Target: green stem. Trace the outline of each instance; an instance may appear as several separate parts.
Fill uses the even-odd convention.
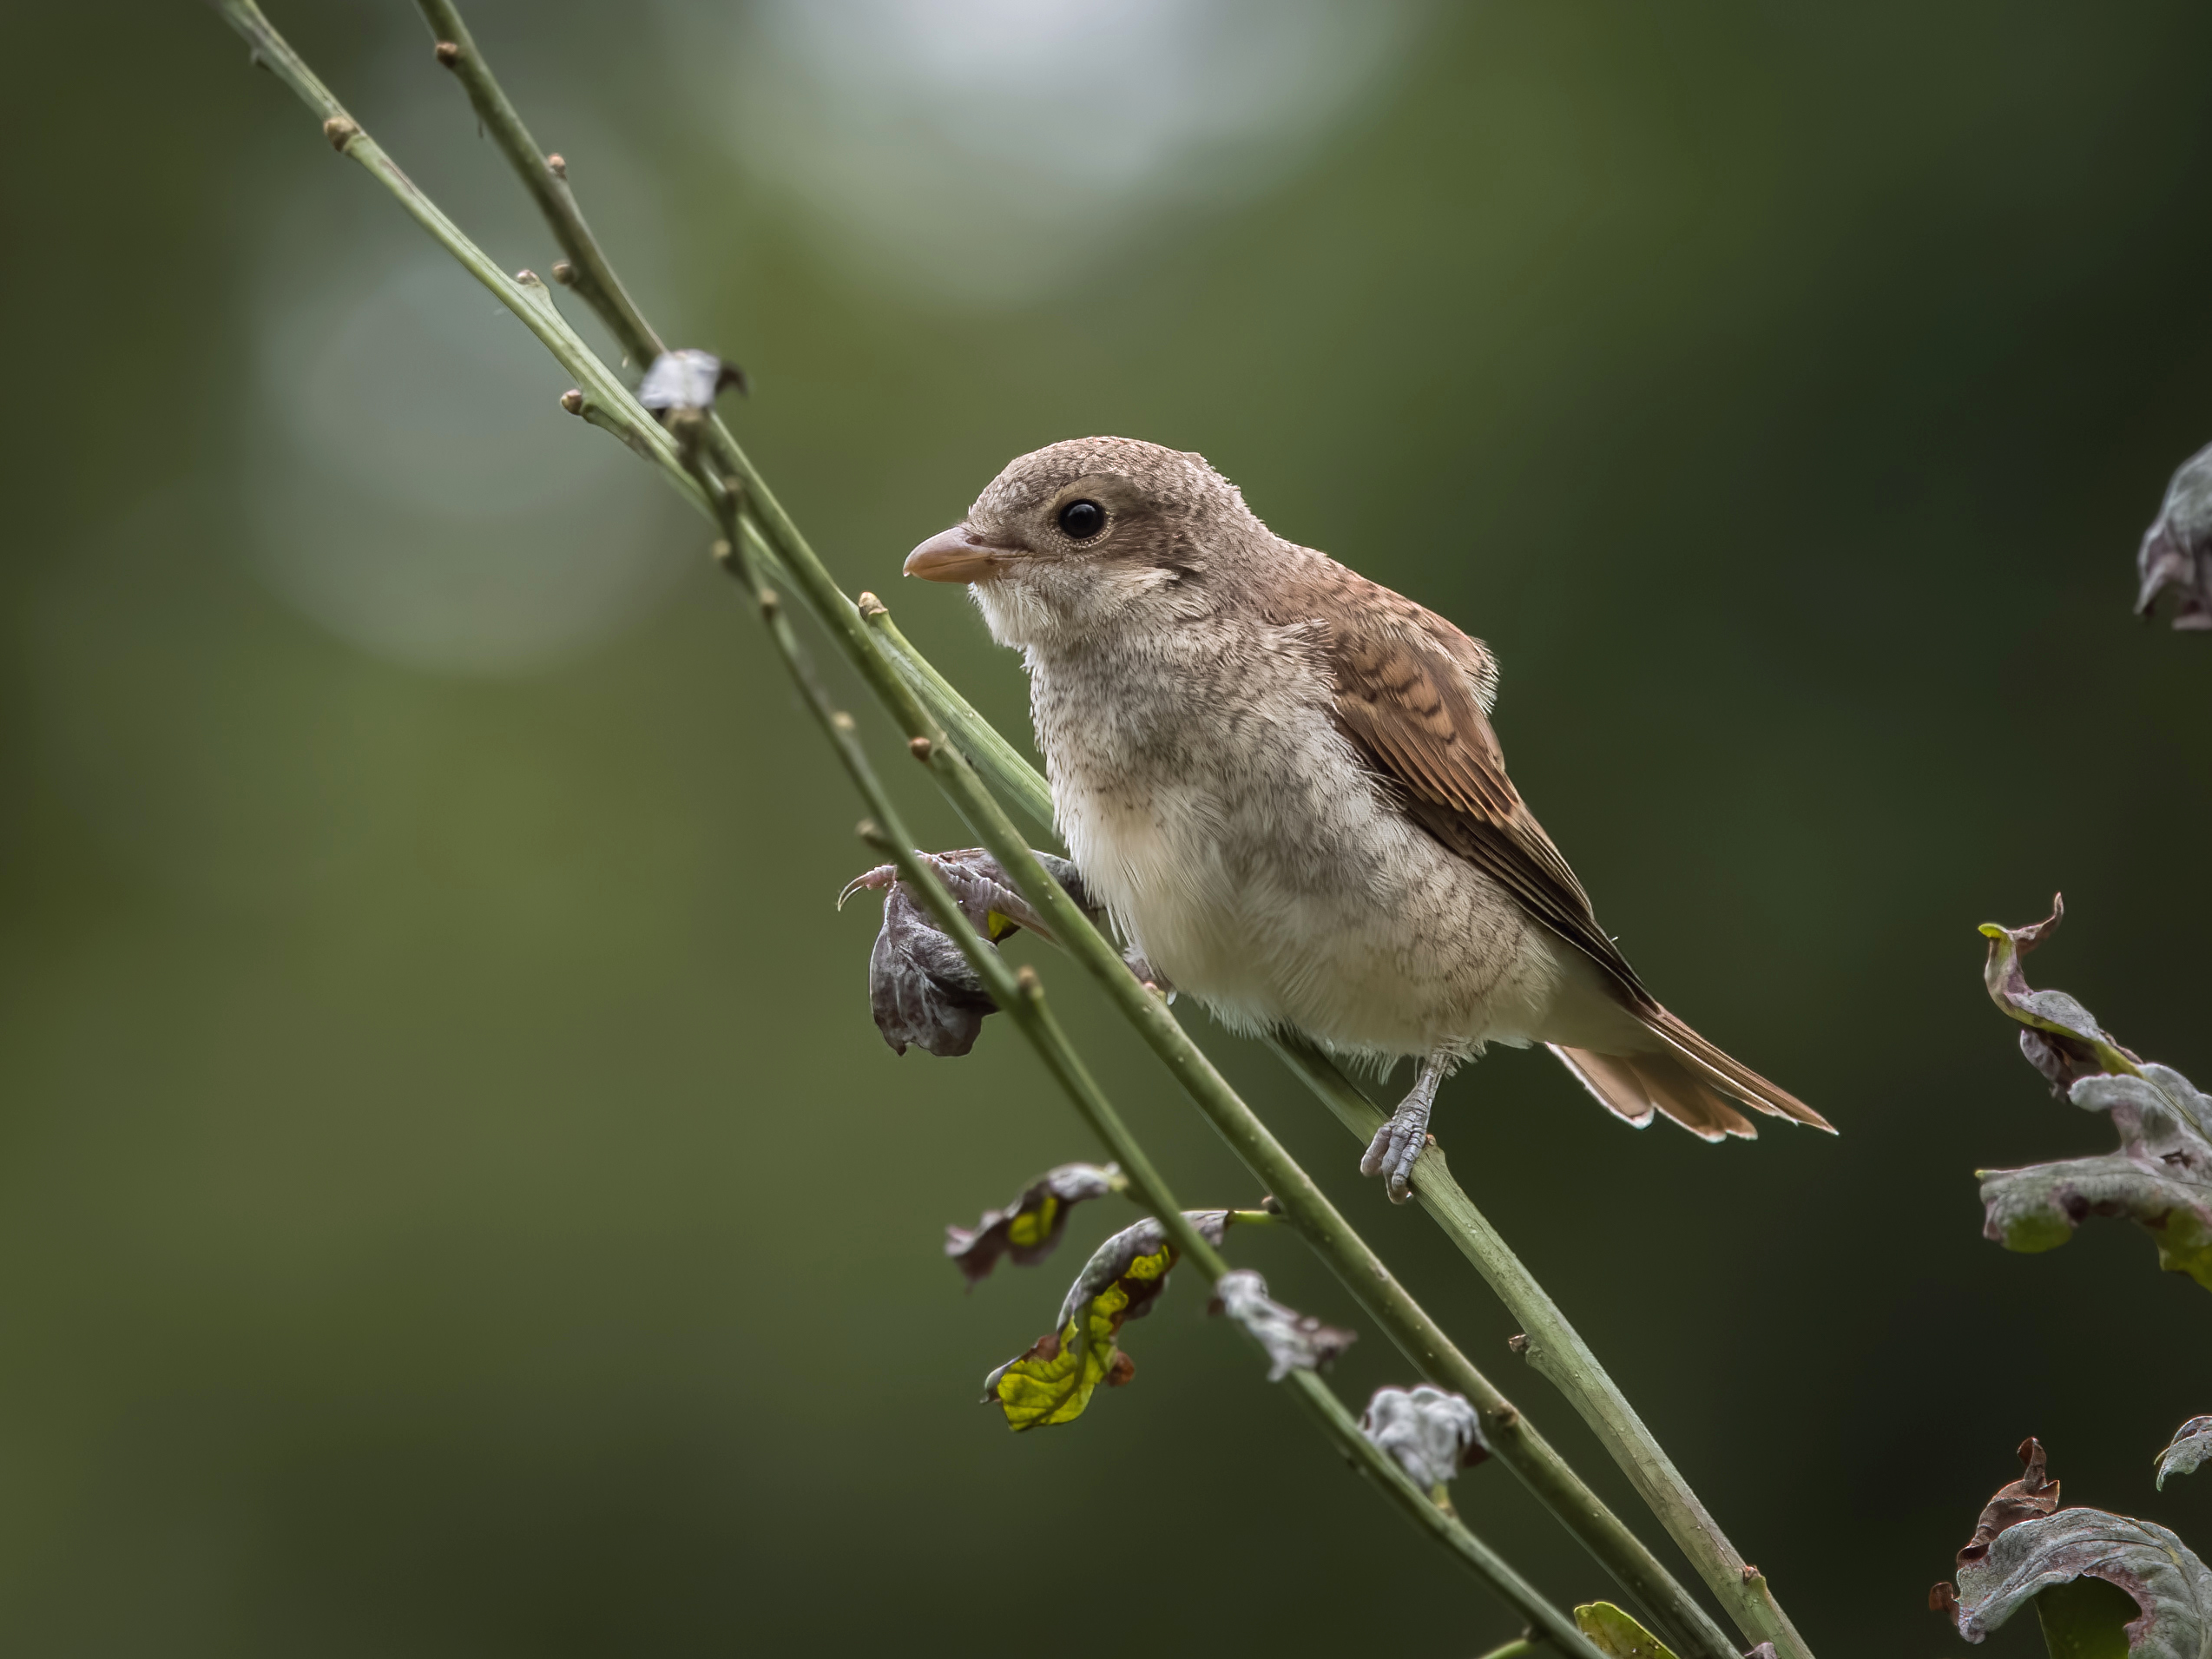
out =
[[[755,525],[743,492],[721,484],[702,471],[699,478],[726,530],[716,554],[749,589],[792,678],[875,819],[862,830],[871,845],[889,854],[945,934],[955,940],[995,1001],[1011,1015],[1088,1123],[1119,1164],[1129,1192],[1156,1217],[1179,1253],[1215,1284],[1229,1270],[1228,1262],[1195,1228],[1051,1015],[1037,974],[1026,966],[1016,973],[965,918],[932,867],[918,855],[891,797],[872,769],[850,714],[838,709],[809,669],[776,590],[766,582],[755,550]],[[1393,1459],[1368,1440],[1335,1394],[1310,1370],[1291,1373],[1294,1390],[1326,1433],[1409,1517],[1524,1616],[1574,1650],[1601,1659],[1574,1624],[1455,1517],[1443,1516]],[[1273,1221],[1265,1212],[1249,1212],[1252,1221]]]
[[[950,734],[958,732],[997,783],[1033,818],[1050,823],[1050,793],[1043,780],[902,637],[879,604],[866,616],[839,588],[718,418],[708,421],[704,445],[741,489],[747,506],[735,541],[761,576],[777,566],[910,736],[930,740],[921,750],[938,780],[1010,875],[1253,1169],[1273,1186],[1289,1218],[1430,1379],[1467,1394],[1481,1412],[1499,1454],[1610,1571],[1678,1648],[1707,1659],[1734,1654],[1709,1618],[1401,1288],[1157,1000],[1124,971],[1119,956],[1043,870]],[[677,445],[563,321],[541,282],[507,277],[389,161],[247,0],[218,0],[218,9],[310,109],[325,116],[326,135],[385,184],[434,238],[525,323],[579,381],[578,410],[655,463],[702,512],[717,516],[707,493],[677,454]],[[473,42],[464,49],[472,74],[497,89]]]
[[[1762,1575],[1748,1566],[1587,1345],[1451,1174],[1441,1149],[1432,1144],[1416,1161],[1412,1188],[1423,1208],[1459,1248],[1523,1327],[1524,1357],[1572,1403],[1750,1641],[1773,1641],[1778,1655],[1810,1659],[1803,1641],[1780,1607]],[[1321,1050],[1298,1039],[1277,1038],[1270,1045],[1362,1145],[1387,1116]]]
[[[1537,1652],[1536,1643],[1525,1638],[1519,1638],[1506,1643],[1481,1656],[1481,1659],[1526,1659]]]
[[[597,312],[630,359],[643,367],[666,349],[630,298],[585,221],[564,174],[536,144],[517,109],[487,68],[456,7],[447,0],[418,0],[437,43],[436,58],[459,78],[476,112],[537,202],[568,258],[567,265],[555,267],[555,277],[573,289]]]
[[[1049,785],[1012,744],[997,731],[903,635],[883,602],[872,593],[863,591],[856,606],[864,622],[876,634],[899,668],[951,734],[997,790],[1037,826],[1057,838]]]

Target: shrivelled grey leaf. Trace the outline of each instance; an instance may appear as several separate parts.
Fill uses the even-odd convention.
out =
[[[1371,1442],[1392,1457],[1417,1485],[1426,1490],[1451,1480],[1463,1468],[1474,1466],[1490,1453],[1474,1408],[1461,1396],[1423,1384],[1409,1391],[1387,1386],[1376,1391],[1362,1419],[1361,1431]]]
[[[1125,1319],[1142,1318],[1162,1289],[1176,1256],[1158,1219],[1149,1216],[1109,1238],[1099,1246],[1070,1288],[1059,1313],[1063,1325],[1087,1304],[1097,1299],[1107,1287],[1129,1276],[1133,1264],[1165,1258],[1155,1276],[1148,1277],[1142,1290],[1133,1290]],[[1210,1210],[1183,1212],[1201,1237],[1218,1247],[1230,1224],[1230,1211]]]
[[[2088,1508],[2070,1508],[2010,1527],[1998,1535],[1980,1560],[1959,1568],[1952,1616],[1961,1636],[1978,1644],[2041,1591],[2084,1577],[2103,1579],[2129,1594],[2141,1611],[2126,1627],[2130,1659],[2212,1659],[2212,1572],[2171,1531],[2153,1524]]]
[[[2084,1109],[2108,1113],[2121,1141],[2116,1153],[2008,1170],[1981,1172],[1986,1236],[2016,1251],[2032,1253],[2058,1247],[2090,1215],[2127,1216],[2149,1231],[2157,1243],[2161,1267],[2189,1274],[2212,1290],[2212,1145],[2201,1127],[2212,1120],[2212,1106],[2183,1076],[2156,1063],[2143,1064],[2140,1076],[2090,1076],[2073,1083],[2069,1098]]]
[[[1115,1191],[1121,1179],[1116,1166],[1071,1163],[1057,1167],[1033,1181],[1008,1208],[986,1211],[974,1230],[948,1224],[945,1248],[971,1285],[989,1275],[1001,1256],[1009,1256],[1017,1265],[1030,1266],[1044,1260],[1057,1248],[1073,1206]]]
[[[680,409],[706,409],[713,406],[720,392],[732,386],[745,388],[743,370],[705,351],[688,348],[662,352],[649,366],[637,391],[639,403],[664,419],[668,412]]]
[[[2138,555],[2139,591],[2136,609],[2139,615],[2149,615],[2163,589],[2173,589],[2179,601],[2172,627],[2181,630],[2212,629],[2212,445],[2184,461],[2170,481],[2158,515],[2144,536]]]
[[[1293,1369],[1323,1369],[1356,1340],[1356,1333],[1332,1327],[1269,1299],[1263,1276],[1253,1270],[1235,1270],[1216,1280],[1215,1297],[1222,1309],[1260,1341],[1270,1358],[1269,1381],[1279,1381]]]
[[[900,1055],[911,1045],[946,1058],[967,1054],[978,1038],[984,1017],[997,1008],[958,945],[935,928],[903,885],[894,885],[886,896],[882,925],[871,955],[869,974],[871,1009],[880,1035]]]
[[[885,863],[849,881],[838,898],[839,907],[861,890],[885,892],[885,918],[870,961],[871,1004],[879,1030],[896,1052],[913,1044],[941,1057],[964,1055],[974,1046],[984,1017],[997,1009],[954,940],[945,937],[899,879],[897,866]],[[1050,932],[985,849],[973,848],[918,855],[931,865],[967,918],[988,940],[996,942],[1026,926],[1049,940]],[[1075,866],[1064,859],[1037,853],[1047,872],[1095,922],[1103,922]],[[1150,971],[1133,964],[1142,978]]]
[[[2212,1452],[2212,1416],[2197,1416],[2177,1428],[2170,1444],[2158,1454],[2156,1485],[2161,1491],[2168,1476],[2193,1474]]]

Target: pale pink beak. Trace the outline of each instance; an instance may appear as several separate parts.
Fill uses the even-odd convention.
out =
[[[904,563],[904,575],[941,583],[971,583],[994,576],[1013,551],[978,540],[969,527],[964,523],[940,533],[915,548]]]

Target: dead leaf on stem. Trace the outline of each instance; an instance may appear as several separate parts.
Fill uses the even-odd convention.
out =
[[[1269,1382],[1279,1381],[1293,1369],[1322,1370],[1356,1340],[1356,1333],[1331,1326],[1269,1299],[1263,1276],[1249,1269],[1228,1273],[1216,1282],[1214,1307],[1227,1313],[1259,1341],[1270,1358]]]
[[[1452,1480],[1462,1469],[1472,1467],[1490,1454],[1474,1408],[1462,1396],[1421,1384],[1410,1391],[1387,1386],[1376,1391],[1360,1422],[1365,1438],[1393,1458],[1416,1484],[1426,1491]]]
[[[975,1229],[947,1225],[945,1250],[971,1285],[988,1276],[1002,1256],[1009,1257],[1018,1266],[1031,1266],[1044,1260],[1057,1246],[1073,1206],[1116,1191],[1122,1181],[1116,1166],[1070,1163],[1057,1167],[1032,1182],[1008,1208],[984,1212]]]
[[[885,892],[883,923],[871,955],[869,981],[872,1015],[885,1041],[899,1054],[912,1045],[944,1058],[968,1054],[980,1033],[984,1018],[998,1009],[957,942],[944,933],[890,863],[867,871],[850,882],[838,897],[839,906],[861,890]],[[1034,912],[987,852],[979,848],[919,855],[932,866],[977,932],[993,945],[1025,925],[1050,938]],[[1081,905],[1088,907],[1087,895],[1071,863],[1048,854],[1037,853],[1047,871]]]
[[[2173,1533],[2156,1524],[2089,1508],[2060,1509],[2057,1483],[2046,1478],[2043,1448],[2032,1439],[2022,1445],[2024,1474],[1991,1498],[1969,1544],[1959,1552],[1956,1584],[1941,1582],[1930,1592],[1930,1608],[1947,1613],[1966,1641],[1978,1643],[2031,1600],[2038,1600],[2046,1631],[2109,1639],[2121,1632],[2120,1617],[2067,1587],[2086,1578],[2112,1584],[2134,1603],[2137,1616],[2123,1624],[2130,1659],[2205,1659],[2212,1643],[2212,1575]]]

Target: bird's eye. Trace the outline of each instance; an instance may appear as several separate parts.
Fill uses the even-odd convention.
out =
[[[1087,540],[1096,536],[1103,529],[1106,520],[1106,512],[1097,503],[1088,499],[1081,499],[1070,504],[1062,510],[1058,517],[1059,526],[1067,536],[1078,542]]]

